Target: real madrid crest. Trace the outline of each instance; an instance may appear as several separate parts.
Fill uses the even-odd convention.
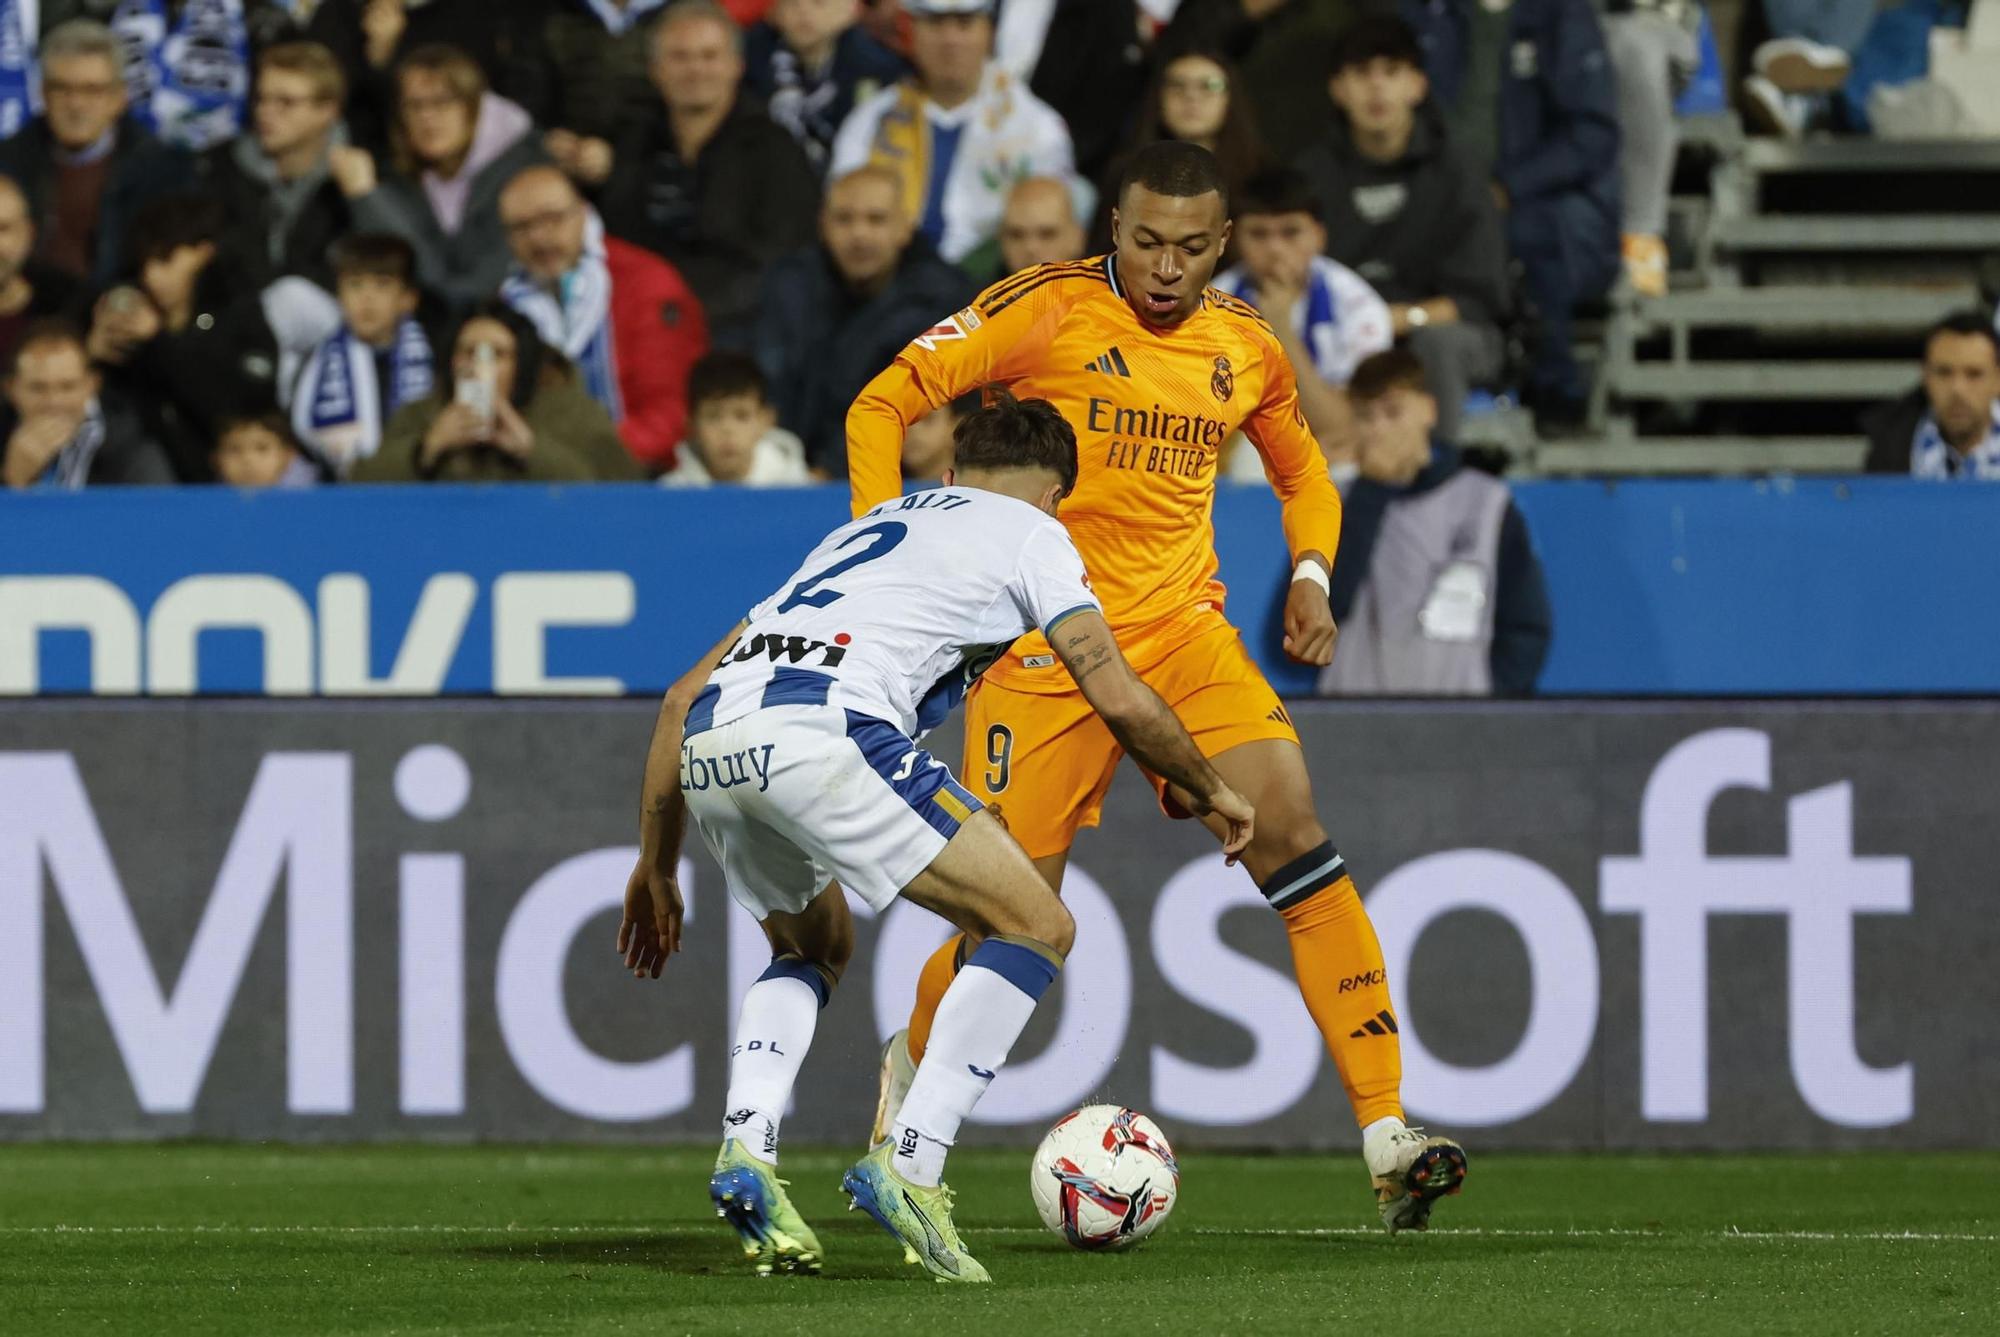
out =
[[[1233,374],[1229,358],[1219,355],[1214,359],[1211,389],[1218,401],[1227,403],[1233,392]]]

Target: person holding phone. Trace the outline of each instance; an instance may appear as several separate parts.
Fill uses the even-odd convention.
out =
[[[639,476],[606,412],[577,383],[573,368],[539,338],[527,320],[502,302],[487,302],[471,310],[451,337],[451,375],[430,395],[401,409],[388,423],[380,452],[356,465],[351,477],[354,482],[625,480]]]

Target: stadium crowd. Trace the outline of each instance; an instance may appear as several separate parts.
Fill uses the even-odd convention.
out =
[[[4,477],[9,488],[169,481],[291,486],[343,481],[657,478],[672,486],[793,483],[845,474],[845,406],[908,340],[1006,273],[1106,247],[1118,173],[1137,145],[1173,137],[1209,147],[1232,185],[1236,232],[1219,285],[1268,314],[1302,375],[1302,407],[1343,483],[1362,467],[1348,380],[1361,360],[1396,345],[1415,356],[1448,444],[1471,391],[1517,388],[1548,429],[1578,420],[1589,389],[1571,349],[1571,319],[1625,276],[1638,292],[1663,292],[1674,98],[1698,64],[1705,11],[1693,0],[938,0],[232,0],[0,0],[0,366],[5,366]],[[1876,16],[1875,0],[1763,0],[1771,38],[1746,63],[1745,110],[1781,134],[1841,116],[1836,97]],[[949,461],[951,409],[910,437],[909,477],[934,478]],[[1920,405],[1904,438],[1959,440]]]

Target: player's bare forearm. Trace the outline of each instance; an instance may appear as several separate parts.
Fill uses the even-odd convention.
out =
[[[1121,747],[1143,766],[1206,803],[1223,785],[1223,780],[1198,749],[1180,721],[1160,697],[1140,679],[1123,656],[1101,615],[1082,612],[1064,620],[1054,631],[1051,642],[1090,705],[1102,717]]]
[[[1199,750],[1183,724],[1157,693],[1135,678],[1137,707],[1118,717],[1106,716],[1106,723],[1122,748],[1148,770],[1175,785],[1204,804],[1212,801],[1225,782]]]
[[[664,696],[649,748],[642,788],[640,820],[642,863],[670,875],[678,860],[685,829],[685,804],[680,785],[682,744],[686,714],[719,659],[739,639],[746,624],[739,622],[730,633],[672,686]]]
[[[680,787],[681,749],[686,706],[677,702],[671,690],[663,699],[647,757],[640,812],[641,862],[649,867],[670,873],[677,863],[685,831],[685,803]]]

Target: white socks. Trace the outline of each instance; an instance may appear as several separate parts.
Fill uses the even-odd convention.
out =
[[[950,986],[938,1007],[924,1058],[891,1131],[894,1170],[905,1179],[922,1187],[939,1184],[945,1157],[960,1126],[991,1083],[1059,969],[1049,949],[1025,939],[991,938],[982,943]]]
[[[748,1153],[769,1164],[776,1165],[779,1123],[789,1103],[800,1066],[814,1036],[818,1013],[830,992],[821,972],[793,957],[776,959],[744,997],[731,1054],[730,1076],[723,1137],[737,1139]]]

